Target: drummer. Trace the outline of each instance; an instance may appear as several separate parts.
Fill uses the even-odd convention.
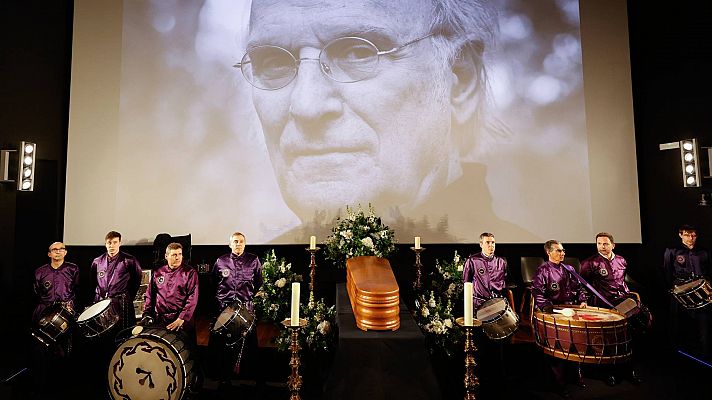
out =
[[[43,265],[35,270],[33,288],[37,301],[32,318],[35,327],[50,305],[60,304],[70,310],[74,310],[76,295],[79,283],[79,267],[75,264],[64,260],[67,254],[65,243],[60,242],[54,242],[49,247],[47,255],[50,259],[49,263]],[[32,366],[33,386],[39,399],[51,395],[47,392],[61,386],[59,382],[49,383],[49,379],[55,375],[49,371],[59,371],[66,370],[63,359],[68,355],[71,349],[71,338],[67,333],[54,348],[49,348],[38,342],[34,344]]]
[[[565,251],[562,244],[556,240],[550,240],[545,243],[544,248],[549,260],[537,268],[532,284],[532,292],[537,309],[547,313],[552,313],[554,305],[576,304],[583,308],[587,306],[587,293],[581,284],[570,271],[574,268],[563,263],[565,256]],[[551,358],[551,368],[559,390],[564,397],[568,398],[569,394],[565,387],[564,372],[565,361],[557,358]],[[575,368],[576,384],[581,387],[586,387],[581,371],[580,363],[576,363]]]
[[[186,334],[190,343],[195,343],[194,315],[198,300],[199,289],[198,284],[198,275],[195,269],[183,262],[183,246],[178,243],[170,243],[166,249],[165,257],[167,264],[160,267],[154,271],[150,284],[144,296],[145,301],[143,311],[144,317],[142,325],[148,325],[147,318],[151,318],[155,324],[172,331],[180,331]]]
[[[712,275],[712,268],[710,254],[708,250],[697,245],[698,232],[696,228],[690,225],[683,225],[677,230],[681,242],[674,246],[667,248],[664,253],[663,269],[667,288],[684,283],[697,278],[705,278],[709,280]],[[670,299],[670,325],[671,343],[676,347],[688,347],[701,352],[703,357],[712,358],[712,326],[712,306],[708,305],[702,308],[694,310],[685,309],[674,299]]]
[[[263,283],[262,266],[258,256],[245,251],[246,243],[245,235],[240,232],[235,232],[229,236],[230,253],[220,256],[213,265],[212,276],[216,288],[215,292],[217,307],[215,316],[236,300],[240,300],[245,307],[252,312],[254,310],[253,301],[255,295]],[[257,344],[254,330],[247,337],[244,348],[246,357],[243,361],[241,349],[233,348],[224,348],[225,344],[221,339],[212,334],[210,342],[211,351],[219,360],[220,369],[217,374],[222,383],[229,384],[229,379],[233,372],[239,373],[241,363],[243,364],[255,354]]]
[[[625,281],[627,262],[623,257],[613,252],[615,245],[613,236],[606,232],[599,232],[595,239],[598,253],[584,260],[581,264],[581,276],[590,284],[611,304],[616,305],[632,295]],[[618,382],[612,368],[605,382],[610,386],[614,386]],[[598,307],[609,308],[611,307],[596,296],[592,296],[592,304]],[[637,384],[641,383],[640,375],[631,367],[630,375],[631,381]]]
[[[96,280],[94,300],[96,302],[110,297],[112,306],[119,316],[118,329],[125,329],[135,325],[135,311],[133,307],[133,301],[140,285],[142,272],[140,264],[135,257],[120,250],[122,237],[120,233],[115,231],[109,231],[105,237],[105,245],[107,252],[94,259],[91,266],[91,271]]]
[[[469,256],[465,262],[463,270],[463,282],[473,282],[473,309],[477,310],[485,301],[495,297],[504,297],[505,285],[507,274],[507,263],[505,259],[494,254],[496,245],[494,233],[484,232],[479,235],[479,246],[482,251]],[[482,350],[484,354],[497,353],[494,357],[484,357],[495,359],[498,365],[499,378],[504,378],[504,345],[502,340],[494,341],[478,341],[483,346]],[[485,368],[482,372],[493,370],[493,368]]]

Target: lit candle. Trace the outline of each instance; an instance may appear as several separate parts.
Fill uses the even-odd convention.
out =
[[[416,235],[415,240],[415,249],[421,249],[421,237],[417,237]]]
[[[464,318],[465,326],[473,326],[473,282],[466,282],[464,285]]]
[[[310,242],[309,249],[312,250],[316,249],[316,236],[311,236],[310,238]]]
[[[291,322],[291,326],[299,326],[299,322],[300,290],[300,286],[299,282],[293,282],[292,285],[291,310],[291,316],[290,314]]]

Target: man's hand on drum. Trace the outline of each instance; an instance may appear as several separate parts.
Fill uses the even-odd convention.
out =
[[[178,330],[183,326],[184,320],[180,318],[177,318],[174,322],[170,323],[166,328],[171,331]]]
[[[586,302],[582,302],[580,305],[580,308],[585,308],[587,307],[587,303]]]

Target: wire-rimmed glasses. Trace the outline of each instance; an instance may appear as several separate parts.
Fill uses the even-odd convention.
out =
[[[254,87],[264,90],[276,90],[287,86],[297,75],[300,64],[304,61],[318,61],[322,72],[332,80],[343,83],[352,83],[361,81],[375,75],[381,56],[393,54],[408,46],[434,35],[430,33],[389,50],[382,51],[372,42],[364,38],[353,36],[338,38],[327,43],[321,50],[318,58],[297,58],[291,52],[284,48],[272,45],[262,45],[250,47],[242,58],[240,62],[232,66],[240,69],[246,80]]]

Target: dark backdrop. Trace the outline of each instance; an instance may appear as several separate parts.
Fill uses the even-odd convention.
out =
[[[62,238],[70,78],[73,1],[6,0],[0,3],[0,26],[3,44],[0,48],[0,147],[16,148],[21,140],[33,140],[39,145],[35,192],[18,193],[12,185],[0,184],[0,302],[3,306],[0,340],[14,350],[0,357],[0,379],[25,365],[24,344],[29,338],[29,322],[32,306],[31,282],[34,269],[45,262],[48,244]],[[641,284],[644,297],[653,309],[664,309],[664,290],[658,278],[663,248],[678,241],[676,227],[685,222],[697,225],[701,235],[699,243],[709,248],[712,241],[712,207],[698,207],[697,202],[702,192],[710,192],[712,179],[706,179],[702,189],[682,188],[678,151],[659,151],[658,144],[693,137],[700,138],[702,146],[712,146],[709,93],[711,86],[708,60],[712,41],[712,13],[701,10],[698,2],[678,0],[673,7],[658,7],[653,1],[629,0],[628,5],[642,232],[642,244],[619,244],[615,251],[628,259],[631,273]],[[252,246],[247,249],[261,256],[269,248],[275,247],[278,255],[291,261],[298,272],[306,272],[309,257],[303,246]],[[509,259],[513,277],[519,280],[519,256],[543,255],[541,244],[500,245],[496,251]],[[413,253],[403,244],[392,262],[405,297],[413,277]],[[478,249],[475,245],[424,245],[429,248],[423,253],[423,263],[428,270],[437,258],[449,260],[456,249],[464,256]],[[102,246],[69,247],[68,260],[78,263],[86,276],[91,259],[104,251]],[[317,273],[317,294],[333,299],[333,282],[338,278],[332,269],[324,268]],[[193,247],[193,262],[210,262],[229,250],[227,245]],[[567,244],[568,256],[583,258],[596,251],[592,244]],[[154,259],[150,246],[126,246],[126,250],[137,256],[145,266]],[[318,256],[317,265],[325,267],[327,262]]]

